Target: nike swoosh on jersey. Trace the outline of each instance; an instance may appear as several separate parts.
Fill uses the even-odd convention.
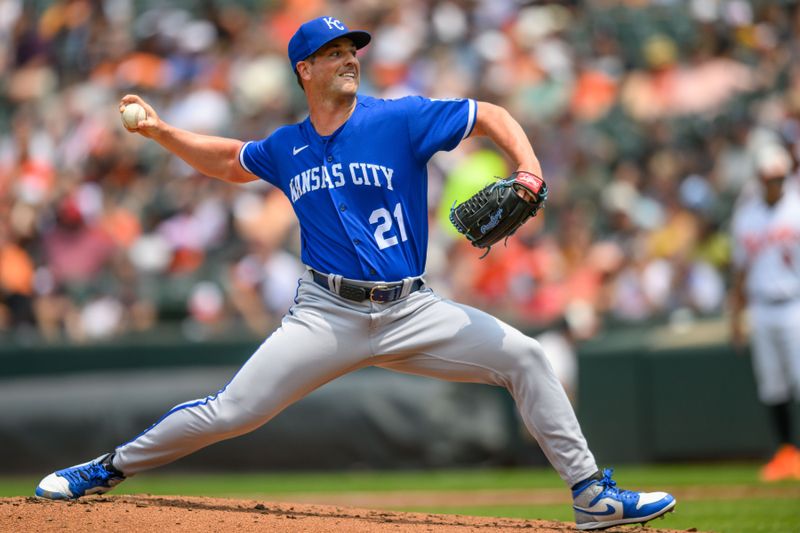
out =
[[[606,516],[611,515],[617,512],[615,506],[609,503],[605,503],[607,509],[603,510],[597,510],[599,503],[589,508],[584,508],[577,506],[572,506],[575,510],[585,514],[597,516]]]
[[[310,145],[305,145],[298,148],[294,147],[293,148],[293,155],[296,155],[308,147]]]

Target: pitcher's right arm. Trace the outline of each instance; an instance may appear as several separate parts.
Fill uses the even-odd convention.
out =
[[[125,128],[153,140],[172,153],[179,157],[199,172],[208,176],[232,183],[244,183],[260,179],[244,169],[239,160],[239,153],[245,142],[235,139],[198,134],[172,126],[161,120],[154,108],[137,95],[129,95],[123,97],[120,102],[120,112],[127,104],[138,103],[144,107],[147,117],[134,128]]]

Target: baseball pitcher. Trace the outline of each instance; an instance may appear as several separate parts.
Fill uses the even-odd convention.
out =
[[[290,200],[300,224],[305,275],[298,281],[297,298],[278,327],[225,386],[214,395],[177,405],[144,432],[94,460],[49,474],[34,491],[41,498],[70,499],[107,491],[128,477],[173,461],[210,444],[254,430],[322,384],[367,365],[454,381],[494,384],[509,389],[525,423],[558,473],[572,490],[577,526],[585,530],[650,520],[672,510],[676,500],[665,492],[641,493],[617,489],[610,470],[599,471],[570,404],[538,343],[509,325],[481,311],[438,296],[424,281],[428,235],[427,162],[439,150],[451,150],[469,136],[487,136],[516,164],[516,173],[491,185],[452,210],[451,221],[476,247],[486,249],[508,236],[543,206],[547,191],[538,160],[521,126],[502,107],[469,99],[434,100],[415,96],[386,101],[359,94],[360,66],[356,51],[370,43],[370,33],[349,30],[342,21],[327,15],[302,24],[287,46],[290,63],[304,92],[310,113],[304,121],[277,129],[267,138],[247,142],[197,134],[167,125],[150,105],[134,94],[123,97],[120,106],[136,103],[144,108],[147,116],[129,129],[158,143],[204,174],[235,184],[262,179],[281,189]]]

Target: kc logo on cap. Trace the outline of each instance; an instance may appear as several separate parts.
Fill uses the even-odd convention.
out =
[[[345,24],[333,16],[324,16],[307,22],[301,25],[292,37],[288,46],[288,55],[293,71],[299,61],[303,61],[329,42],[340,37],[346,37],[352,40],[358,50],[370,43],[371,36],[368,32],[360,30],[349,30]]]
[[[323,19],[330,29],[345,30],[345,27],[339,20],[332,17],[323,17]]]

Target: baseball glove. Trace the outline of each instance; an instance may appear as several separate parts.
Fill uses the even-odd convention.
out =
[[[470,240],[473,246],[486,249],[484,257],[495,243],[510,236],[525,222],[543,208],[547,195],[547,187],[543,179],[531,173],[520,171],[514,173],[509,177],[488,185],[464,202],[451,208],[450,219],[455,228]]]

